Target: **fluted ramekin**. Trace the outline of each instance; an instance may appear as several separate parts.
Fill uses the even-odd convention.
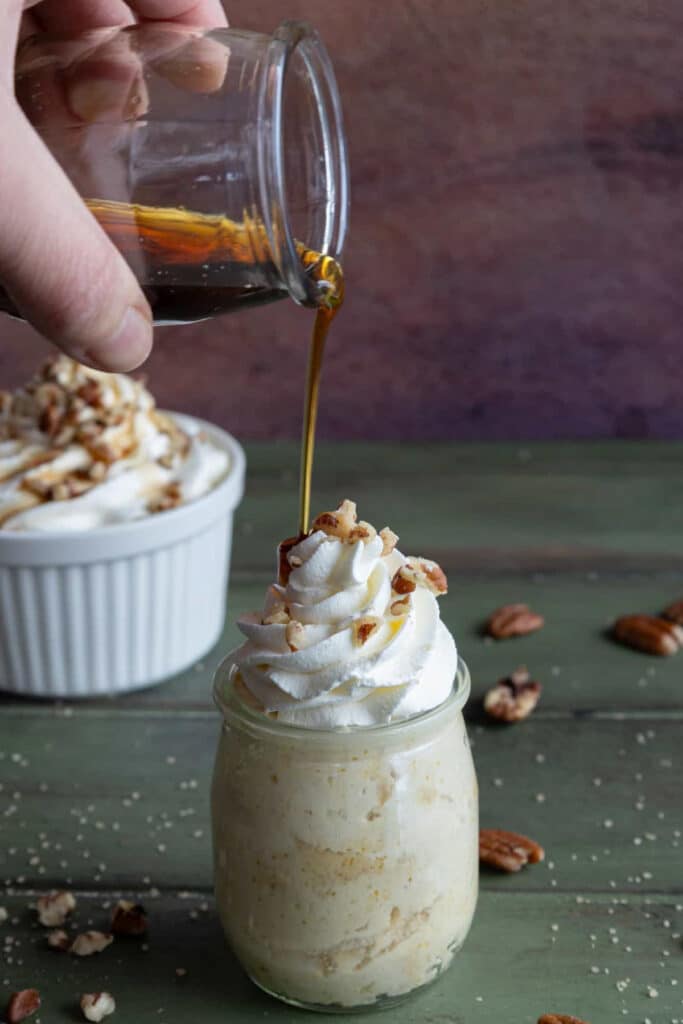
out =
[[[214,645],[224,625],[231,549],[233,513],[244,493],[245,455],[234,437],[202,420],[175,415],[181,426],[196,425],[229,454],[230,464],[226,476],[207,494],[185,505],[132,522],[76,532],[0,532],[0,689],[30,697],[84,698],[119,694],[154,684],[190,666]]]

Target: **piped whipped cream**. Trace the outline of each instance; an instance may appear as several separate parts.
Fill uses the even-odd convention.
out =
[[[436,707],[450,695],[457,667],[457,649],[453,638],[441,620],[436,597],[447,591],[446,577],[435,563],[422,558],[407,558],[394,548],[398,538],[388,528],[377,533],[369,523],[358,523],[354,503],[345,500],[337,511],[318,516],[306,538],[285,542],[280,547],[280,579],[268,589],[263,612],[245,615],[237,621],[247,641],[232,655],[238,689],[249,703],[283,722],[309,728],[328,729],[381,724],[404,719]]]
[[[0,528],[12,531],[70,531],[88,529],[139,519],[200,497],[213,488],[228,470],[229,456],[197,428],[182,429],[171,416],[158,410],[143,382],[121,374],[107,374],[85,367],[64,355],[49,361],[35,378],[17,392],[0,394]]]

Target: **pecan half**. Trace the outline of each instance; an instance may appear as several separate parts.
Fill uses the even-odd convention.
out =
[[[479,835],[479,851],[480,861],[499,870],[510,873],[519,871],[524,865],[536,863],[544,859],[545,853],[542,847],[532,839],[522,835],[498,829],[481,829]]]
[[[539,682],[531,680],[528,670],[524,667],[520,667],[508,677],[501,680],[492,688],[488,691],[484,699],[484,709],[489,716],[499,721],[510,723],[519,721],[527,717],[534,709],[541,695],[542,687]]]
[[[486,627],[488,634],[496,639],[504,639],[526,635],[543,628],[545,620],[543,616],[534,612],[525,603],[514,603],[502,607],[493,612],[489,618]]]
[[[683,627],[662,618],[643,614],[623,615],[614,623],[613,636],[620,643],[644,652],[660,656],[669,656],[675,654],[683,644]]]
[[[662,613],[662,618],[669,620],[683,627],[683,600],[672,603]]]
[[[41,999],[38,990],[34,989],[26,989],[12,994],[9,1001],[6,1011],[6,1018],[7,1024],[19,1024],[38,1010],[41,1004]]]
[[[147,917],[143,906],[132,901],[124,900],[119,900],[112,914],[111,931],[115,935],[138,936],[145,934],[147,930]]]
[[[291,571],[293,567],[289,560],[289,552],[304,539],[304,535],[300,534],[296,536],[288,538],[280,542],[278,549],[278,581],[281,586],[286,586],[288,582]]]
[[[572,1015],[558,1014],[545,1014],[538,1020],[537,1024],[587,1024],[589,1023]]]

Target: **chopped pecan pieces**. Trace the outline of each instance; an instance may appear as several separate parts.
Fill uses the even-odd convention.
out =
[[[76,391],[76,395],[88,406],[101,407],[103,397],[101,385],[98,381],[92,378],[88,378]]]
[[[147,917],[143,905],[123,899],[118,901],[112,915],[111,930],[114,935],[139,936],[145,934],[147,930]]]
[[[312,523],[311,532],[321,530],[329,536],[337,537],[343,541],[348,540],[357,523],[356,504],[346,498],[334,512],[325,512],[316,517]]]
[[[268,625],[277,624],[286,625],[290,620],[290,616],[287,607],[284,603],[275,603],[270,609],[267,615],[262,618],[262,625]]]
[[[446,575],[437,563],[424,559],[410,558],[396,572],[392,580],[392,589],[399,595],[409,594],[415,590],[418,585],[424,587],[437,596],[447,593],[448,588]]]
[[[479,835],[479,854],[481,862],[504,872],[517,872],[528,863],[532,864],[543,860],[545,855],[543,848],[533,840],[522,835],[498,829],[481,829]]]
[[[624,615],[616,620],[613,629],[613,636],[618,642],[644,652],[660,656],[669,656],[675,654],[683,644],[683,627],[666,619],[643,614]]]
[[[587,1024],[589,1023],[572,1015],[558,1014],[545,1014],[538,1020],[537,1024]]]
[[[379,531],[379,535],[383,542],[382,557],[386,557],[393,552],[399,539],[398,535],[393,532],[389,527],[385,527]]]
[[[39,921],[44,927],[56,928],[61,926],[65,923],[67,916],[76,908],[76,901],[72,893],[67,891],[59,891],[39,897],[36,904]]]
[[[91,930],[77,935],[70,947],[69,952],[78,956],[89,956],[101,952],[109,946],[113,941],[113,935],[104,933],[97,931]]]
[[[180,484],[177,482],[171,482],[166,486],[161,494],[155,499],[148,504],[148,511],[151,513],[157,513],[169,510],[178,507],[182,502],[182,493]]]
[[[392,615],[397,616],[405,615],[410,611],[411,605],[411,601],[410,594],[407,594],[402,597],[400,597],[393,601],[390,606],[390,611]]]
[[[291,571],[293,567],[290,561],[289,555],[290,551],[304,539],[304,535],[298,535],[281,541],[278,547],[278,581],[281,586],[286,586],[288,582]]]
[[[50,948],[57,951],[66,951],[69,947],[71,941],[67,932],[62,929],[54,929],[49,932],[47,936],[47,943]]]
[[[39,417],[39,429],[49,437],[54,438],[60,430],[63,419],[63,413],[56,404],[52,404],[45,407]]]
[[[287,624],[285,632],[286,641],[291,651],[297,651],[302,647],[305,634],[304,626],[296,620],[290,620]]]
[[[379,618],[372,616],[363,616],[352,623],[352,635],[354,645],[359,647],[364,645],[370,637],[379,627],[381,623]]]
[[[40,1008],[41,1000],[38,990],[34,989],[26,989],[12,994],[9,1001],[6,1011],[6,1018],[7,1024],[19,1024],[33,1014]]]
[[[353,543],[361,540],[366,543],[374,539],[377,535],[375,528],[370,524],[364,521],[360,521],[357,525],[352,528],[348,537],[349,542]]]
[[[534,709],[540,697],[542,689],[540,682],[531,680],[528,670],[524,667],[520,667],[508,677],[499,681],[497,685],[488,691],[484,699],[484,709],[489,716],[499,721],[510,723],[519,721],[527,717]]]
[[[497,639],[505,639],[527,635],[544,627],[544,617],[532,611],[527,604],[517,603],[504,606],[493,612],[487,621],[487,631],[489,635]]]
[[[683,600],[672,603],[662,612],[662,617],[683,627]]]
[[[403,595],[409,594],[416,590],[417,584],[414,575],[408,569],[406,563],[397,570],[392,579],[391,584],[392,589],[396,594]]]
[[[106,1017],[114,1013],[116,1009],[116,1004],[112,995],[107,992],[100,992],[96,993],[86,993],[81,996],[80,1006],[84,1016],[88,1021],[95,1022],[100,1022]]]

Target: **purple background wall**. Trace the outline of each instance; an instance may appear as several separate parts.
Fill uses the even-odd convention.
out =
[[[232,0],[228,8],[233,25],[270,31],[283,16],[308,18],[320,27],[338,71],[350,142],[353,191],[351,235],[345,258],[348,302],[331,339],[324,380],[321,434],[328,437],[503,438],[615,436],[683,436],[682,312],[683,308],[683,8],[677,0],[576,0],[570,5],[550,1],[398,0],[384,4],[353,0],[321,6],[316,0]],[[161,405],[206,415],[248,439],[298,436],[306,348],[311,324],[309,312],[284,303],[193,327],[160,330],[148,371]],[[0,381],[10,387],[31,371],[45,345],[27,328],[0,317]]]

